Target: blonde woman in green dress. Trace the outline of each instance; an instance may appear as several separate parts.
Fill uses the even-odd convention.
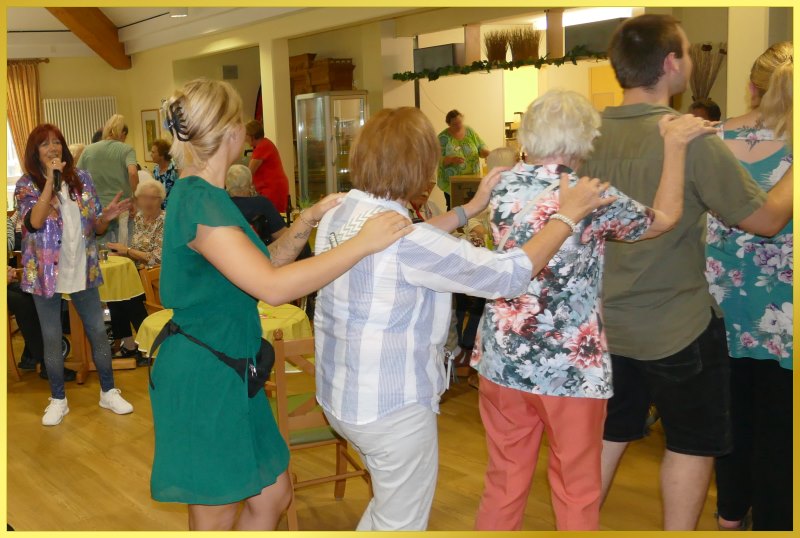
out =
[[[442,148],[442,156],[438,170],[437,184],[445,194],[447,209],[450,210],[450,177],[461,175],[479,175],[481,171],[480,159],[488,156],[490,151],[478,134],[464,123],[464,116],[456,109],[449,111],[445,117],[448,127],[438,135],[439,142]]]
[[[255,357],[261,342],[261,327],[256,304],[259,299],[275,306],[317,290],[343,274],[362,258],[383,249],[413,229],[406,218],[394,212],[381,213],[367,222],[356,237],[319,256],[291,264],[326,211],[339,204],[340,195],[332,195],[301,213],[286,233],[266,248],[224,190],[227,168],[242,155],[245,137],[241,98],[228,83],[201,79],[189,82],[166,102],[167,126],[173,134],[172,154],[183,175],[172,190],[165,225],[160,291],[163,305],[174,310],[174,320],[186,334],[231,357]],[[154,500],[188,504],[190,530],[273,530],[293,494],[287,472],[289,452],[279,433],[263,390],[250,399],[246,382],[216,356],[178,333],[165,339],[152,371],[151,399],[155,434],[155,451],[150,490]]]

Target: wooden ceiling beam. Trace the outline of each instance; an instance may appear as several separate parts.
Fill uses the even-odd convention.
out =
[[[49,8],[45,8],[75,35],[103,59],[114,68],[121,70],[130,69],[132,65],[131,58],[125,52],[124,44],[119,40],[118,30],[111,20],[98,8],[94,7]]]

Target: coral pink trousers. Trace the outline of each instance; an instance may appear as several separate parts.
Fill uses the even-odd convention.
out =
[[[542,434],[546,431],[550,447],[548,469],[551,499],[558,530],[597,530],[599,525],[599,511],[601,500],[601,476],[600,461],[607,400],[599,399],[547,396],[533,394],[501,386],[481,377],[479,407],[486,434],[489,458],[485,479],[485,488],[481,499],[475,526],[476,530],[520,530],[537,461]]]

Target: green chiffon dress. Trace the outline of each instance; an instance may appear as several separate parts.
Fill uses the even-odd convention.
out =
[[[288,468],[289,452],[279,432],[264,391],[249,399],[246,385],[237,374],[208,351],[190,342],[180,334],[166,339],[160,348],[152,370],[154,388],[150,388],[155,434],[155,452],[151,480],[151,495],[157,501],[209,505],[233,503],[257,494]],[[261,328],[256,299],[234,285],[203,257],[187,246],[195,238],[198,225],[240,227],[266,255],[267,250],[225,191],[197,176],[177,180],[171,192],[165,225],[160,291],[163,305],[174,310],[174,320],[184,331],[212,347],[233,357],[254,357],[260,346]]]

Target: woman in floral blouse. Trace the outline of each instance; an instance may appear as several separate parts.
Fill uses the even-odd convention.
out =
[[[138,184],[135,194],[138,211],[134,219],[134,232],[129,246],[119,243],[107,243],[114,255],[129,257],[139,269],[153,267],[161,264],[161,259],[164,223],[164,212],[161,208],[166,196],[165,186],[153,179],[144,179]],[[112,332],[115,339],[122,339],[119,357],[136,357],[138,362],[144,364],[144,360],[141,356],[135,343],[131,328],[137,331],[148,314],[144,305],[144,294],[125,301],[117,301],[108,303],[111,319]]]
[[[788,470],[792,466],[793,272],[793,245],[792,220],[774,237],[757,236],[735,228],[728,228],[718,219],[708,216],[706,276],[711,293],[723,310],[731,362],[731,413],[734,451],[716,459],[718,524],[720,528],[747,528],[751,508],[753,530],[792,530],[792,477]],[[781,42],[772,46],[755,61],[750,75],[751,112],[725,121],[719,135],[763,190],[769,191],[791,168],[793,156],[790,143],[792,107],[793,48],[792,42]]]
[[[492,196],[490,222],[496,248],[508,250],[536,235],[548,221],[557,218],[572,227],[573,235],[529,285],[527,293],[512,300],[498,299],[487,303],[472,361],[480,373],[480,412],[486,430],[489,460],[476,526],[479,530],[520,530],[542,434],[546,429],[550,446],[549,479],[558,530],[597,530],[601,495],[600,455],[607,399],[612,395],[610,358],[607,352],[600,311],[600,294],[605,240],[611,239],[633,241],[654,237],[672,229],[683,211],[683,176],[686,145],[694,136],[714,131],[699,118],[666,116],[659,122],[665,141],[665,157],[661,182],[651,209],[611,187],[607,192],[617,200],[577,223],[564,221],[559,215],[559,176],[566,172],[574,182],[576,170],[591,151],[601,118],[585,98],[573,92],[550,91],[532,103],[524,116],[519,135],[528,159],[503,175]]]
[[[153,171],[153,177],[165,187],[165,193],[161,205],[162,210],[166,208],[167,198],[175,182],[179,177],[179,172],[170,154],[170,143],[162,139],[156,139],[150,149],[151,160],[155,163]]]
[[[106,207],[102,207],[90,176],[86,171],[77,169],[62,133],[54,124],[41,124],[30,133],[26,146],[24,160],[25,174],[16,182],[15,197],[19,213],[24,223],[22,231],[22,272],[20,289],[32,294],[41,326],[44,345],[44,358],[51,390],[50,402],[42,419],[44,426],[58,425],[69,411],[64,390],[63,358],[61,352],[61,296],[68,293],[81,319],[92,348],[93,359],[97,368],[101,387],[99,405],[118,414],[132,413],[133,408],[115,387],[111,361],[111,352],[105,329],[98,288],[103,282],[98,260],[96,234],[105,232],[109,223],[131,206],[129,201],[119,202],[120,192]]]
[[[456,175],[477,175],[481,173],[480,158],[488,157],[489,149],[476,131],[465,125],[463,115],[455,109],[448,112],[445,119],[448,127],[439,133],[438,138],[442,153],[438,171],[437,183],[439,187],[445,194],[447,209],[450,209],[450,195],[451,191],[450,178]]]

